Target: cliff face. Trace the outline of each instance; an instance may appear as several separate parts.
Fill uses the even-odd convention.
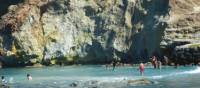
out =
[[[0,23],[1,27],[0,43],[1,51],[4,57],[2,60],[6,65],[31,65],[37,63],[49,64],[62,63],[68,64],[81,63],[107,63],[114,59],[120,60],[123,62],[131,62],[148,61],[148,58],[154,54],[161,55],[160,46],[161,40],[166,48],[172,44],[168,42],[170,41],[174,42],[174,37],[169,29],[176,29],[182,31],[187,30],[187,26],[198,31],[198,0],[186,1],[185,2],[177,0],[111,0],[37,0],[25,0],[23,4],[15,5],[11,5],[7,14],[3,15]],[[186,33],[173,31],[177,35],[183,35]],[[195,13],[190,13],[191,9],[193,9]],[[188,36],[191,34],[197,33],[193,31]],[[183,4],[187,6],[182,6]],[[184,3],[188,2],[188,4]]]
[[[183,64],[192,63],[190,62],[196,63],[200,61],[199,56],[200,58],[200,52],[199,54],[200,48],[200,25],[200,4],[199,0],[171,0],[169,5],[170,5],[171,8],[170,9],[169,15],[167,23],[168,23],[168,26],[165,31],[165,35],[163,37],[163,41],[160,43],[165,47],[164,50],[165,54],[168,54],[169,57],[174,59],[174,61],[177,61]]]

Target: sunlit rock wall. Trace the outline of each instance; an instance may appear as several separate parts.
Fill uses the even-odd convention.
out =
[[[150,56],[155,55],[161,57],[163,53],[160,49],[161,40],[166,45],[170,44],[167,40],[168,38],[172,39],[167,30],[175,26],[171,19],[175,14],[179,14],[179,10],[173,0],[99,0],[24,0],[24,3],[16,5],[11,5],[8,9],[8,13],[2,16],[0,24],[1,26],[0,45],[2,54],[4,57],[3,61],[10,64],[14,63],[24,65],[32,65],[36,63],[49,64],[61,63],[68,64],[86,64],[109,63],[114,59],[120,60],[122,62],[132,62],[136,63],[142,61],[148,61]],[[198,7],[195,7],[195,11],[198,12]]]

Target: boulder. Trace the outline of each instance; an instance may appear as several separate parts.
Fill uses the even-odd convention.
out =
[[[153,84],[154,82],[147,79],[140,79],[136,80],[128,80],[128,85],[131,86],[142,85]]]

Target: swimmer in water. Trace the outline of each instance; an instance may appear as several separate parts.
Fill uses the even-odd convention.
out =
[[[1,82],[2,84],[6,83],[6,80],[4,76],[1,76]]]
[[[6,87],[7,82],[4,76],[1,76],[1,83],[0,83],[2,87],[3,88],[4,88],[5,85]],[[0,86],[0,88],[1,88],[1,87]]]
[[[141,77],[142,76],[144,75],[144,71],[145,67],[143,63],[140,63],[139,68]]]
[[[32,80],[32,76],[31,78],[30,74],[27,74],[27,78],[28,80]]]

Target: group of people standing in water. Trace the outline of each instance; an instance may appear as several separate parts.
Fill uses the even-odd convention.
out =
[[[152,65],[154,69],[161,69],[162,67],[162,62],[159,60],[158,59],[156,56],[154,56],[150,59],[151,61],[151,65]],[[140,75],[144,75],[145,68],[145,64],[141,62],[139,65],[139,69],[138,67],[140,74]],[[120,63],[118,61],[114,60],[111,62],[112,68],[113,66],[112,70],[116,69],[114,68]],[[106,69],[108,67],[106,64]]]
[[[151,62],[154,68],[157,69],[161,69],[162,65],[162,62],[157,59],[156,56],[153,56],[151,60]]]
[[[157,59],[156,56],[153,56],[151,60],[151,63],[154,69],[161,69],[162,67],[162,62]],[[140,74],[141,75],[143,76],[144,74],[145,67],[144,63],[141,62],[139,66]]]

